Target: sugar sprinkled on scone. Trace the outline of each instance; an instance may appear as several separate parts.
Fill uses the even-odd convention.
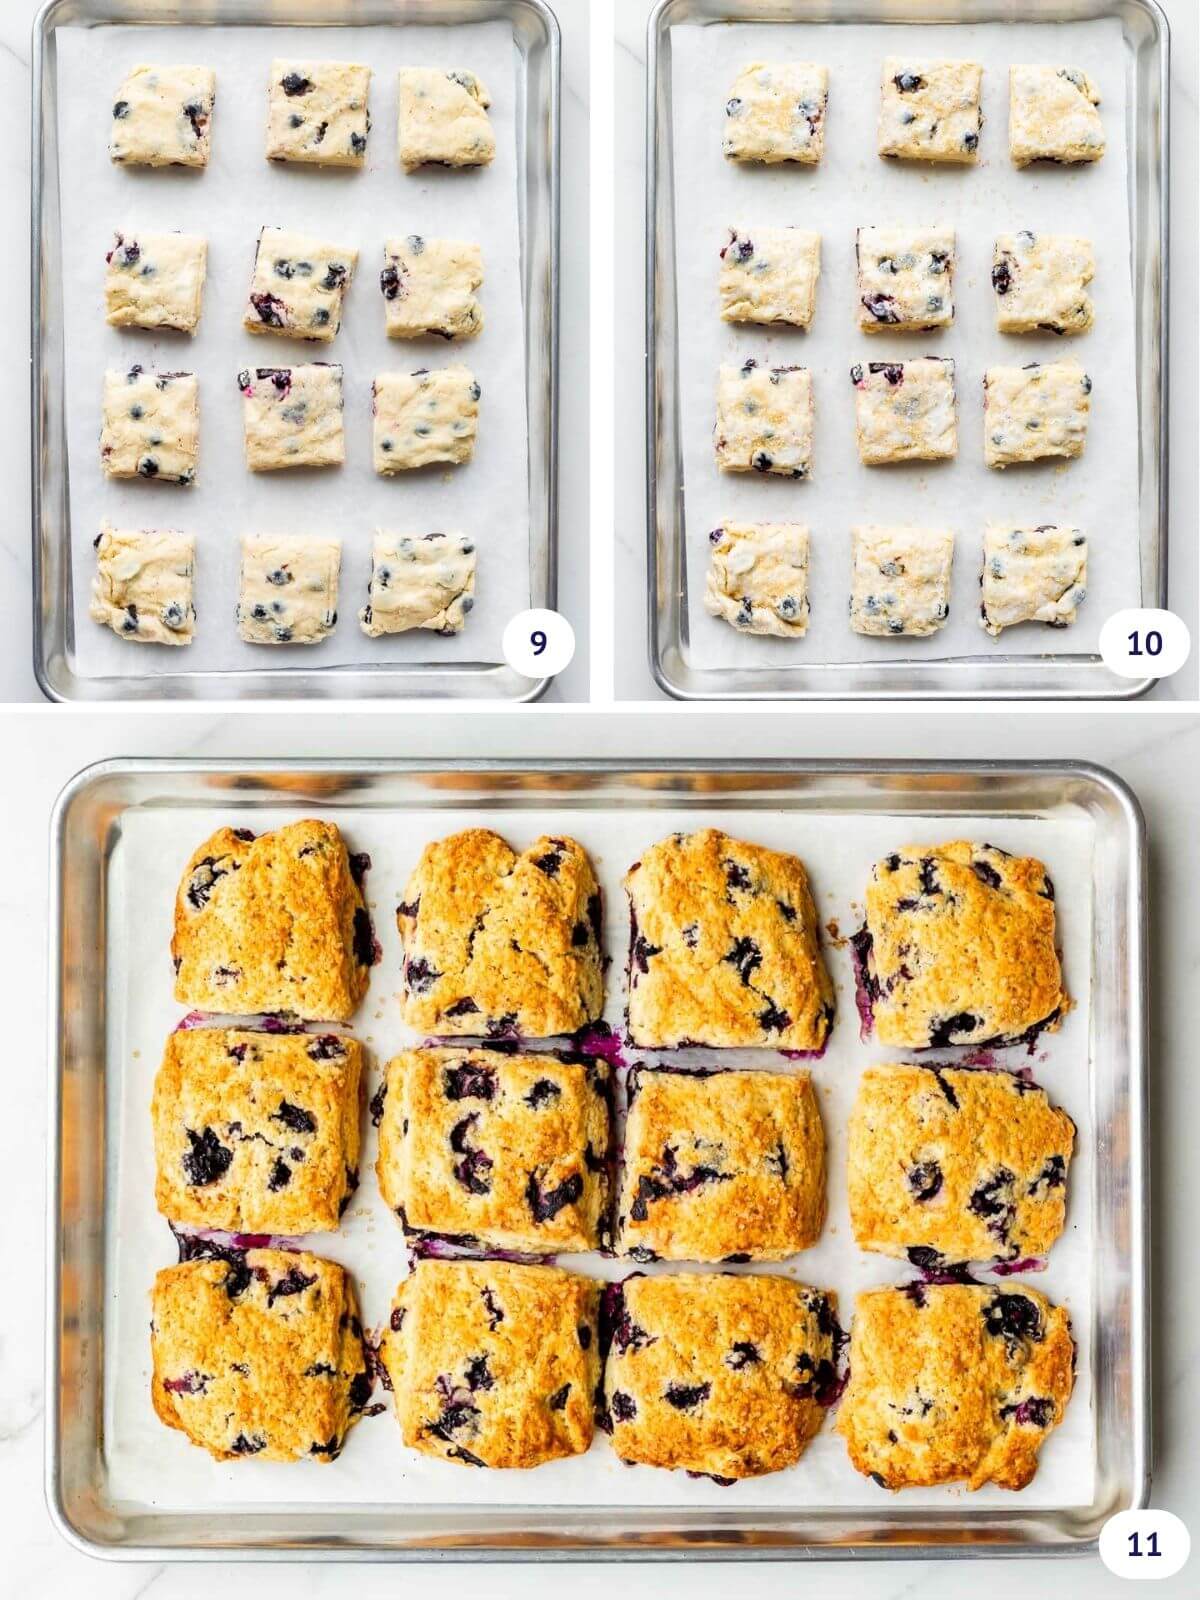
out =
[[[740,367],[723,363],[719,370],[714,447],[717,466],[724,472],[757,472],[793,478],[809,478],[812,468],[814,406],[811,372],[800,366],[766,366],[749,357]]]
[[[849,374],[855,389],[856,432],[860,461],[866,465],[884,465],[916,460],[939,460],[953,458],[957,452],[955,367],[952,359],[926,357],[900,362],[873,362],[855,365]]]
[[[124,371],[108,370],[104,377],[100,453],[102,470],[107,477],[152,479],[187,486],[195,481],[198,463],[199,427],[199,386],[195,373],[148,370],[138,363]]]
[[[723,150],[727,159],[744,162],[773,164],[791,162],[809,165],[819,163],[823,154],[829,71],[822,65],[807,62],[759,63],[744,67],[735,80],[725,106]]]
[[[1010,68],[1010,107],[1009,138],[1011,159],[1019,168],[1036,161],[1073,164],[1097,161],[1105,152],[1105,139],[1099,111],[1100,96],[1096,86],[1087,74],[1075,68],[1044,65],[1015,65]]]
[[[980,622],[987,632],[997,638],[1004,628],[1025,622],[1039,622],[1059,629],[1072,624],[1086,595],[1088,550],[1086,537],[1078,527],[1053,525],[1024,526],[1005,523],[988,523],[984,536],[981,587]]]
[[[326,343],[335,339],[341,324],[345,296],[357,262],[358,249],[272,227],[264,227],[259,234],[249,295],[242,322],[247,331]]]
[[[728,522],[710,533],[710,560],[704,600],[707,611],[747,633],[785,638],[805,636],[810,610],[808,591],[809,530],[802,524]]]
[[[954,539],[953,531],[905,526],[858,525],[851,529],[852,569],[850,616],[852,630],[863,635],[921,637],[934,633],[944,625],[948,616]]]
[[[407,173],[427,164],[461,168],[490,164],[495,154],[495,137],[486,111],[491,102],[487,91],[478,76],[465,70],[447,71],[426,67],[402,69],[399,75],[398,151],[400,160]]]
[[[1092,378],[1074,362],[1034,363],[1019,367],[989,367],[984,374],[984,455],[987,466],[999,469],[1044,458],[1076,458],[1084,453],[1091,404]]]
[[[859,298],[858,325],[862,331],[910,332],[929,331],[952,324],[954,319],[953,278],[955,263],[955,231],[952,226],[920,227],[859,227],[856,239],[857,285]]]
[[[983,120],[981,105],[982,65],[966,61],[936,61],[889,57],[883,63],[877,149],[882,157],[952,163],[976,163]]]
[[[783,323],[807,329],[812,322],[820,267],[820,234],[793,227],[729,228],[729,236],[720,253],[719,294],[723,321],[762,324]]]
[[[991,278],[996,298],[997,328],[1004,333],[1051,332],[1059,335],[1084,333],[1093,325],[1093,305],[1086,288],[1095,274],[1095,255],[1090,239],[1023,230],[996,237]]]

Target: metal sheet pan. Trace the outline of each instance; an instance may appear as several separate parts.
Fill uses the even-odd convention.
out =
[[[79,773],[59,798],[52,824],[52,914],[48,1249],[47,1494],[62,1534],[88,1553],[119,1559],[211,1558],[360,1560],[452,1556],[461,1559],[783,1559],[1061,1554],[1090,1550],[1106,1517],[1145,1502],[1149,1485],[1150,1437],[1147,1152],[1145,1116],[1146,945],[1145,832],[1137,801],[1111,773],[1081,764],[844,762],[684,763],[414,763],[168,762],[145,760],[108,762]],[[105,1149],[106,1107],[116,1088],[106,1057],[106,1026],[120,975],[109,971],[109,867],[134,811],[178,813],[184,842],[194,833],[196,809],[216,807],[250,824],[265,809],[338,814],[365,829],[418,810],[444,814],[447,833],[465,813],[494,812],[498,826],[519,829],[521,812],[561,811],[586,839],[587,817],[635,816],[649,826],[657,813],[759,812],[802,822],[806,813],[896,820],[901,827],[919,827],[921,817],[1004,817],[1023,824],[1054,818],[1079,818],[1091,831],[1094,871],[1087,1086],[1097,1159],[1088,1194],[1092,1231],[1090,1339],[1094,1369],[1094,1495],[1087,1505],[1029,1507],[1014,1495],[998,1507],[966,1495],[940,1507],[914,1506],[901,1494],[882,1506],[705,1506],[273,1504],[182,1512],[117,1504],[107,1485],[103,1406],[113,1150]]]
[[[942,660],[917,659],[714,669],[693,658],[689,638],[686,556],[688,534],[679,398],[672,96],[671,27],[732,22],[944,24],[1067,22],[1116,17],[1121,23],[1126,53],[1128,198],[1133,254],[1139,471],[1138,526],[1143,606],[1167,605],[1167,429],[1169,62],[1169,25],[1156,0],[799,0],[658,0],[649,20],[647,46],[646,249],[647,374],[647,534],[649,649],[654,677],[665,692],[679,699],[942,698],[1133,698],[1145,692],[1153,680],[1119,680],[1095,654],[1040,655],[1009,650]]]

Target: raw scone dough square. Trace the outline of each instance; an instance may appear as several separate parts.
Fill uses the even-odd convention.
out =
[[[194,373],[153,371],[136,364],[126,371],[106,371],[104,382],[100,454],[104,475],[114,478],[140,477],[187,485],[195,480],[198,456],[198,381]]]
[[[797,62],[772,64],[754,63],[744,68],[736,78],[725,108],[724,155],[730,160],[772,164],[791,162],[816,165],[822,159],[828,90],[828,71],[822,64]]]
[[[486,111],[491,99],[479,78],[467,71],[447,71],[426,67],[402,69],[399,76],[398,154],[406,173],[429,163],[457,168],[486,165],[493,160],[496,140]]]
[[[1075,621],[1078,607],[1086,597],[1087,569],[1087,541],[1081,529],[1073,526],[1042,525],[1038,526],[990,523],[985,528],[981,593],[981,625],[995,637],[1006,627],[1031,620],[1062,629]]]
[[[924,637],[943,627],[948,617],[954,533],[950,530],[890,525],[860,525],[852,528],[852,582],[850,606],[851,629],[862,635]]]
[[[341,465],[345,457],[343,411],[343,368],[340,364],[314,363],[294,367],[243,369],[237,377],[242,399],[246,464],[253,471],[267,471],[298,467]]]
[[[783,323],[807,329],[814,315],[816,287],[820,269],[820,234],[791,227],[761,227],[751,230],[730,228],[728,243],[722,248],[719,287],[721,316],[724,321],[764,324]]]
[[[105,295],[106,321],[110,326],[176,330],[194,334],[200,317],[202,294],[206,273],[207,244],[204,237],[179,233],[117,233],[106,257]]]
[[[215,73],[206,67],[139,64],[133,67],[118,89],[113,105],[109,151],[112,161],[129,165],[205,167],[210,157],[211,121],[215,92]]]
[[[1009,139],[1011,160],[1019,167],[1041,160],[1059,163],[1079,163],[1099,160],[1105,151],[1105,139],[1099,110],[1100,96],[1088,74],[1073,68],[1044,65],[1011,66]]]
[[[238,634],[245,642],[260,644],[316,644],[327,638],[337,623],[338,582],[341,552],[340,540],[273,536],[244,538],[242,546],[241,583],[237,612]]]
[[[97,553],[97,570],[93,581],[89,615],[124,638],[135,641],[180,646],[190,644],[194,635],[195,614],[193,600],[194,539],[175,530],[117,530],[105,523],[94,542]]]
[[[385,303],[386,332],[390,338],[415,338],[430,334],[449,339],[476,336],[483,326],[482,310],[475,293],[483,282],[482,252],[477,244],[411,235],[404,239],[388,240],[385,245],[385,264],[379,279]]]
[[[903,362],[875,362],[851,368],[851,380],[854,385],[858,450],[862,464],[891,464],[915,460],[937,460],[953,458],[957,451],[954,362],[947,358],[925,357]]]
[[[264,227],[259,234],[249,296],[242,324],[248,331],[322,342],[333,341],[340,327],[345,294],[357,262],[357,250],[271,227]]]
[[[714,444],[717,466],[725,472],[755,471],[798,479],[811,475],[814,411],[811,372],[800,366],[764,366],[751,357],[740,367],[722,363],[719,376]]]
[[[710,533],[711,550],[704,601],[707,611],[747,633],[783,637],[802,637],[806,632],[810,611],[808,589],[809,529],[796,523],[728,523]]]
[[[1086,288],[1094,276],[1095,258],[1091,240],[1079,237],[1035,233],[1026,230],[996,237],[991,281],[996,295],[997,329],[1004,333],[1049,332],[1062,335],[1086,332],[1093,324],[1093,305]]]
[[[1074,458],[1084,453],[1093,381],[1079,365],[1069,362],[1053,363],[1030,363],[1023,367],[991,367],[984,375],[984,455],[987,466],[1002,469],[1009,465],[1053,457]]]
[[[891,56],[883,64],[877,151],[883,157],[953,163],[976,163],[983,119],[981,101],[982,65],[966,61],[916,61]]]
[[[377,473],[389,475],[438,463],[462,464],[470,460],[474,449],[481,387],[470,370],[460,364],[431,370],[424,367],[410,374],[391,372],[379,374],[373,382],[374,466]]]
[[[859,227],[856,240],[857,284],[859,299],[858,323],[860,330],[898,332],[927,331],[951,325],[954,319],[953,274],[955,263],[955,230],[948,226],[918,229],[901,227]]]
[[[368,604],[358,613],[361,627],[368,636],[375,637],[422,628],[445,636],[460,633],[475,602],[476,555],[474,541],[458,533],[402,534],[378,531],[374,540]]]
[[[268,96],[268,119],[266,153],[268,160],[309,163],[337,167],[360,167],[364,164],[369,124],[368,99],[371,70],[367,66],[335,61],[297,61],[277,59],[272,63]]]

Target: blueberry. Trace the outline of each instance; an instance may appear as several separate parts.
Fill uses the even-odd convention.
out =
[[[740,112],[742,105],[742,100],[736,96],[728,100],[725,108],[727,117],[731,117],[736,115]]]
[[[248,1437],[243,1433],[239,1433],[233,1440],[229,1447],[231,1453],[235,1455],[251,1455],[262,1451],[266,1446],[266,1439],[259,1435]]]
[[[423,958],[417,958],[408,961],[405,966],[405,977],[406,985],[410,993],[426,993],[442,975]]]
[[[940,1166],[936,1161],[931,1160],[918,1164],[909,1170],[907,1179],[910,1190],[917,1201],[924,1202],[934,1198],[943,1187],[943,1176]]]
[[[472,997],[463,997],[445,1009],[445,1016],[450,1017],[457,1017],[479,1013],[479,1006]]]
[[[735,967],[743,984],[749,986],[754,973],[762,964],[763,958],[760,948],[754,940],[747,937],[742,937],[737,939],[729,952],[721,960]]]
[[[129,103],[123,99],[113,104],[112,113],[113,118],[119,120],[127,117],[129,110]]]
[[[625,1422],[633,1420],[637,1414],[637,1407],[632,1397],[622,1391],[617,1390],[613,1392],[610,1403],[612,1414],[616,1420]]]
[[[1044,1335],[1040,1310],[1036,1303],[1024,1295],[1000,1293],[994,1298],[984,1311],[985,1325],[988,1333],[994,1336],[1004,1335],[1007,1340],[1021,1340],[1040,1341]]]
[[[1064,1157],[1056,1154],[1049,1157],[1042,1170],[1029,1186],[1029,1192],[1034,1193],[1043,1184],[1049,1189],[1064,1187],[1066,1179],[1066,1167]]]
[[[566,1383],[547,1398],[547,1405],[550,1410],[556,1411],[564,1409],[571,1387],[571,1383]]]
[[[271,1171],[268,1181],[268,1189],[272,1192],[276,1192],[286,1187],[290,1182],[293,1170],[281,1159],[277,1158]]]
[[[592,1332],[591,1327],[587,1324],[579,1324],[577,1330],[578,1341],[582,1349],[587,1350],[590,1346],[592,1338]]]
[[[125,607],[122,623],[122,632],[127,633],[138,632],[139,620],[136,604],[130,604]]]
[[[1007,258],[1003,258],[993,266],[991,277],[992,284],[997,295],[1003,296],[1009,293],[1012,283],[1012,277],[1010,265]]]
[[[469,387],[468,392],[470,400],[477,402],[481,397],[481,389],[478,382],[472,382]]]
[[[401,277],[398,269],[394,263],[389,263],[380,274],[380,283],[384,298],[390,301],[394,300],[399,296],[401,288]]]
[[[668,1385],[662,1397],[675,1409],[683,1411],[695,1409],[707,1400],[711,1392],[711,1383],[705,1382],[695,1385]]]
[[[137,468],[138,475],[148,478],[152,478],[158,475],[159,467],[156,459],[152,456],[147,455],[138,461]]]
[[[869,373],[874,374],[882,373],[887,383],[892,386],[898,386],[902,384],[904,379],[903,366],[897,363],[879,363],[871,362],[869,366]]]
[[[495,1097],[496,1081],[494,1070],[490,1067],[472,1062],[465,1062],[457,1066],[445,1069],[443,1073],[443,1091],[447,1100],[456,1101],[468,1098],[473,1098],[490,1101]]]
[[[317,1125],[316,1119],[307,1111],[283,1099],[277,1111],[271,1114],[270,1120],[278,1120],[293,1133],[312,1133],[316,1131]],[[314,1054],[315,1045],[307,1053],[314,1059],[324,1059],[328,1056]],[[322,1039],[318,1044],[324,1044]]]
[[[207,1186],[219,1180],[227,1171],[233,1161],[233,1152],[221,1143],[211,1127],[206,1126],[200,1136],[190,1129],[185,1129],[190,1147],[181,1158],[189,1186]]]
[[[489,1319],[489,1326],[492,1331],[505,1319],[505,1313],[495,1298],[493,1291],[489,1287],[485,1287],[480,1291]]]
[[[392,1331],[397,1332],[401,1330],[406,1313],[406,1308],[402,1307],[397,1307],[392,1310],[390,1317],[389,1324]]]
[[[1032,1396],[1015,1405],[1005,1405],[1000,1408],[1000,1417],[1011,1418],[1019,1424],[1044,1429],[1048,1428],[1054,1421],[1055,1403],[1051,1398]]]
[[[725,1359],[725,1364],[735,1370],[740,1370],[745,1367],[761,1363],[762,1358],[756,1346],[748,1341],[738,1341],[733,1344],[729,1353]]]
[[[311,92],[313,84],[307,77],[295,72],[288,72],[281,81],[281,85],[286,95],[293,97]]]
[[[922,77],[916,74],[907,72],[896,75],[893,79],[896,88],[902,93],[914,92],[924,87],[925,81]]]
[[[366,145],[366,136],[353,131],[350,136],[350,142],[352,151],[357,154],[361,154],[365,153]]]
[[[284,305],[276,296],[265,292],[258,292],[250,294],[250,302],[260,321],[267,326],[281,328],[285,326],[286,314]]]
[[[655,956],[662,953],[661,947],[651,945],[639,931],[634,941],[631,950],[631,964],[638,971],[644,974],[648,973],[649,960]]]
[[[202,105],[195,103],[190,103],[184,106],[183,111],[191,126],[194,135],[197,140],[201,138],[207,123],[207,113]]]
[[[267,1300],[269,1309],[276,1299],[295,1296],[300,1294],[317,1282],[316,1276],[304,1274],[298,1266],[293,1266],[286,1275],[268,1289]]]
[[[974,860],[972,864],[972,869],[977,877],[990,888],[998,890],[1001,886],[1002,882],[999,872],[989,863],[982,860]]]
[[[786,1011],[777,1007],[773,1001],[769,1000],[765,1009],[759,1014],[758,1019],[760,1026],[767,1032],[782,1032],[791,1025],[792,1019]]]
[[[549,877],[556,877],[563,858],[561,850],[554,850],[534,859],[532,865]]]
[[[325,276],[320,285],[321,290],[332,291],[344,284],[347,274],[347,267],[343,264],[334,262],[327,265]]]
[[[963,1041],[957,1036],[974,1032],[979,1026],[979,1019],[973,1015],[965,1012],[934,1022],[931,1028],[929,1043],[931,1047],[944,1047]]]
[[[537,1109],[546,1104],[558,1100],[561,1096],[561,1088],[551,1080],[546,1078],[542,1078],[535,1081],[525,1099],[527,1104],[532,1108]]]
[[[872,293],[861,298],[863,306],[875,321],[882,324],[895,324],[902,321],[893,296],[881,293]]]
[[[455,1178],[468,1192],[477,1195],[485,1195],[491,1192],[491,1180],[490,1175],[493,1165],[491,1158],[484,1151],[467,1143],[479,1115],[476,1111],[458,1121],[450,1132],[449,1141],[451,1150],[462,1158],[453,1168]]]
[[[469,1389],[473,1392],[481,1390],[489,1390],[494,1387],[495,1380],[489,1369],[487,1354],[482,1354],[471,1358],[465,1369],[465,1380]]]
[[[575,1172],[556,1187],[547,1191],[543,1190],[536,1173],[531,1171],[526,1188],[526,1198],[535,1223],[543,1223],[553,1219],[565,1206],[576,1203],[583,1194],[583,1178],[581,1173]]]

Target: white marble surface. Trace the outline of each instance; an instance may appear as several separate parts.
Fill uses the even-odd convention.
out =
[[[637,756],[949,756],[1078,757],[1113,766],[1138,792],[1150,822],[1153,935],[1152,1090],[1157,1468],[1154,1501],[1200,1525],[1200,1284],[1195,1271],[1195,1218],[1200,1211],[1200,1167],[1195,1158],[1195,1130],[1200,1124],[1200,1081],[1195,1062],[1194,994],[1200,977],[1200,934],[1187,862],[1194,862],[1200,803],[1200,718],[1152,708],[1073,714],[1030,710],[1020,718],[932,712],[915,715],[698,713],[636,718],[547,708],[501,716],[396,718],[299,712],[246,715],[0,712],[0,741],[11,777],[0,792],[0,836],[10,843],[0,881],[0,945],[6,982],[8,1111],[0,1121],[0,1166],[6,1186],[2,1237],[11,1278],[0,1317],[0,1596],[37,1600],[43,1597],[228,1596],[230,1600],[291,1600],[298,1594],[374,1597],[468,1593],[475,1600],[518,1593],[530,1600],[612,1595],[721,1597],[812,1594],[868,1600],[952,1600],[970,1585],[991,1600],[1056,1594],[1067,1600],[1118,1595],[1123,1589],[1091,1558],[1045,1564],[977,1562],[967,1575],[957,1565],[900,1563],[831,1564],[801,1572],[790,1566],[597,1567],[493,1566],[454,1572],[426,1564],[396,1572],[384,1567],[157,1567],[92,1562],[63,1543],[51,1526],[42,1499],[42,1249],[44,1203],[46,823],[56,792],[77,768],[116,755],[225,756],[385,755]],[[1198,1555],[1191,1568],[1156,1591],[1175,1600],[1197,1594]]]

